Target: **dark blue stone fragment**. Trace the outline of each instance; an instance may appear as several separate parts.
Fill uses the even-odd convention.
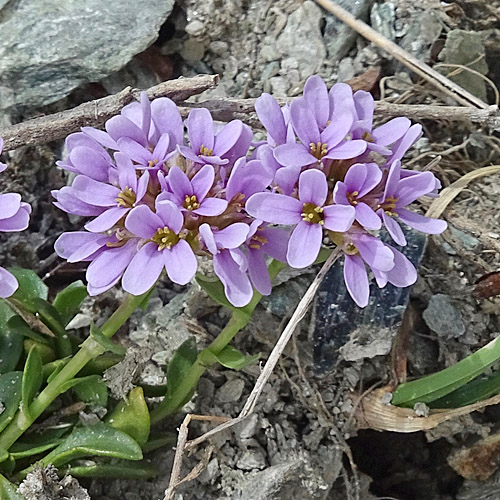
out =
[[[328,272],[319,288],[315,302],[315,321],[313,338],[314,366],[316,373],[321,374],[333,369],[338,360],[339,354],[339,349],[347,343],[350,335],[353,331],[362,327],[380,329],[385,328],[393,330],[398,328],[409,300],[411,287],[397,288],[390,284],[380,290],[373,281],[370,288],[370,303],[365,309],[360,308],[354,303],[346,289],[343,277],[343,259],[339,259]],[[427,238],[424,234],[404,228],[404,232],[408,242],[407,246],[401,248],[395,245],[387,234],[382,234],[381,240],[390,244],[399,250],[418,268],[424,254]]]

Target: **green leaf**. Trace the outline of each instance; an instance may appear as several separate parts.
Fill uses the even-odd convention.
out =
[[[199,285],[207,294],[213,300],[217,303],[231,310],[237,310],[237,308],[230,303],[226,297],[223,284],[218,278],[210,278],[198,273],[196,276],[196,280]]]
[[[22,304],[28,307],[28,310],[32,305],[33,299],[39,298],[47,300],[48,296],[48,288],[39,276],[33,271],[29,269],[15,268],[9,268],[9,270],[16,278],[19,284],[18,288],[11,298],[18,300]]]
[[[21,356],[23,348],[23,338],[10,331],[6,326],[14,313],[12,311],[5,301],[0,300],[0,374],[11,372],[16,368]]]
[[[42,320],[50,329],[55,334],[56,338],[55,337],[56,350],[59,357],[71,356],[73,353],[73,347],[69,336],[62,323],[63,323],[58,311],[49,303],[45,300],[38,298],[31,300],[37,312]]]
[[[91,384],[101,378],[97,375],[91,375],[85,377],[75,378],[68,380],[60,385],[59,389],[59,393],[61,394],[81,384],[86,384],[90,383]]]
[[[62,470],[76,477],[103,478],[113,478],[131,480],[150,479],[156,477],[158,470],[148,462],[142,461],[131,463],[126,462],[121,462],[110,464],[99,464],[84,466],[75,465],[71,464],[68,468]]]
[[[144,453],[148,453],[155,450],[166,446],[170,446],[170,447],[175,445],[177,441],[177,436],[173,433],[163,432],[162,434],[158,435],[150,436],[147,443],[142,447]]]
[[[320,264],[324,263],[328,258],[332,252],[334,248],[321,247],[320,251],[317,258],[316,259],[313,264],[313,265]]]
[[[432,408],[438,408],[442,409],[457,408],[475,403],[496,395],[500,392],[500,370],[498,370],[491,375],[487,376],[480,376],[463,386],[449,394],[428,404]]]
[[[10,456],[16,459],[26,458],[32,456],[37,455],[54,448],[58,445],[63,442],[63,439],[59,439],[53,441],[53,442],[27,448],[25,450],[16,452],[10,452]]]
[[[34,341],[30,339],[24,339],[24,349],[27,354],[34,347],[37,349],[42,361],[42,364],[50,363],[56,359],[56,355],[53,349],[48,345]]]
[[[106,420],[111,426],[124,432],[130,436],[142,447],[148,440],[150,429],[150,420],[149,411],[144,396],[142,388],[136,387],[130,391],[126,401],[120,401],[112,413],[107,416]]]
[[[87,379],[86,383],[81,383],[72,388],[79,400],[91,405],[103,407],[106,408],[108,397],[108,389],[101,376],[93,376],[95,379]]]
[[[80,310],[82,302],[88,295],[87,290],[83,282],[79,280],[73,283],[57,294],[53,302],[53,306],[59,313],[63,326],[66,326]]]
[[[102,347],[107,351],[110,351],[116,354],[124,355],[126,351],[125,347],[117,344],[113,342],[103,334],[99,328],[92,323],[90,327],[90,336]]]
[[[189,370],[196,360],[197,354],[196,340],[192,337],[191,337],[179,346],[168,365],[166,374],[167,376],[167,394],[172,394],[187,374]]]
[[[402,384],[394,391],[391,403],[398,406],[413,407],[418,402],[429,403],[441,398],[463,386],[479,375],[500,358],[500,337],[497,338],[461,361],[441,371],[407,383]]]
[[[237,349],[229,345],[227,345],[220,353],[216,355],[218,362],[223,366],[231,369],[238,370],[243,368],[258,361],[260,357],[260,353],[253,355],[245,355]]]
[[[40,435],[33,433],[29,435],[28,439],[24,441],[19,440],[9,448],[10,456],[16,459],[24,458],[39,454],[50,449],[54,448],[63,442],[65,440],[61,437],[68,432],[68,427],[56,427],[58,428],[49,429]]]
[[[44,344],[50,344],[47,338],[38,333],[33,331],[28,324],[22,317],[18,315],[13,315],[7,322],[7,328],[11,333],[21,337],[25,337]]]
[[[9,482],[4,476],[0,475],[0,498],[3,500],[26,500],[24,496],[23,496],[17,492],[17,486]]]
[[[3,405],[4,409],[0,416],[0,432],[4,429],[13,418],[17,411],[22,398],[22,372],[17,371],[7,373],[0,376],[0,403]]]
[[[40,375],[42,372],[42,361],[38,349],[34,345],[29,352],[24,368],[22,380],[22,407],[24,412],[28,415],[30,405],[34,397],[40,388],[42,383],[42,378]]]
[[[79,458],[91,456],[101,456],[117,458],[136,461],[142,459],[142,453],[139,445],[127,434],[104,423],[100,423],[92,426],[76,428],[73,431],[61,444],[50,453],[43,458],[40,462],[43,467],[52,464],[57,467]]]
[[[152,296],[155,289],[155,286],[153,286],[146,295],[143,300],[139,306],[142,309],[140,310],[146,311],[147,308],[149,304],[149,302]]]
[[[67,356],[66,358],[58,359],[52,362],[50,362],[43,366],[43,377],[47,379],[47,383],[50,383],[64,367],[68,363],[71,358]]]

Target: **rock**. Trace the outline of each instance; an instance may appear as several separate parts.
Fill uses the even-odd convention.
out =
[[[242,394],[244,387],[244,380],[236,378],[229,380],[225,383],[217,390],[216,395],[216,399],[221,403],[231,403],[235,402],[239,400]]]
[[[452,305],[449,295],[440,294],[432,295],[427,308],[423,313],[423,319],[432,331],[438,335],[448,339],[459,337],[465,333],[465,325],[462,319],[460,311]]]
[[[370,20],[372,28],[393,42],[396,38],[395,23],[395,6],[393,2],[387,2],[383,3],[375,3],[372,8],[370,14]]]
[[[21,484],[18,491],[27,500],[91,500],[91,498],[86,490],[80,486],[77,480],[69,475],[65,476],[60,480],[57,473],[57,469],[51,465],[44,469],[38,467],[28,474],[26,478]]]
[[[301,78],[305,79],[318,71],[322,64],[326,56],[326,50],[323,43],[320,26],[322,15],[321,9],[312,1],[306,0],[301,6],[289,15],[286,26],[278,38],[276,45],[277,51],[283,56],[282,67],[290,64],[290,59],[296,62],[299,69]]]
[[[354,44],[357,36],[356,32],[350,28],[342,21],[332,14],[326,14],[326,24],[324,30],[324,38],[329,60],[336,62],[345,57]],[[347,10],[357,18],[365,21],[367,20],[370,8],[374,0],[337,0],[337,4]]]
[[[390,284],[381,289],[371,282],[370,293],[370,304],[362,310],[354,302],[348,293],[343,278],[343,259],[340,259],[328,272],[319,289],[315,305],[314,356],[315,370],[320,373],[331,369],[336,363],[340,353],[345,361],[356,361],[389,353],[393,339],[398,329],[408,302],[411,287],[397,288]],[[400,249],[417,268],[423,256],[426,243],[426,236],[413,230],[404,229],[408,245]],[[382,233],[382,241],[390,242],[387,233]]]
[[[262,451],[258,450],[248,449],[242,455],[239,459],[236,464],[237,467],[242,470],[246,470],[263,469],[266,465],[266,460],[264,455]]]
[[[204,29],[204,25],[201,21],[197,20],[193,20],[193,21],[187,24],[185,28],[186,33],[187,33],[191,36],[199,36],[203,33]]]
[[[485,50],[482,39],[481,33],[456,29],[449,32],[446,39],[445,45],[439,56],[442,61],[447,64],[455,64],[464,65],[475,71],[485,75],[488,73],[488,66],[485,59]],[[468,71],[463,71],[453,76],[450,76],[450,79],[481,99],[486,102],[486,83],[481,77]],[[454,68],[446,67],[444,68],[437,68],[444,74],[449,74]]]
[[[118,0],[111,2],[104,0],[61,0],[55,4],[53,0],[19,0],[15,2],[0,2],[0,105],[0,110],[6,110],[37,107],[51,103],[65,96],[82,83],[98,81],[123,67],[134,55],[143,51],[157,38],[159,30],[173,8],[174,0],[153,0],[139,5],[128,0]]]

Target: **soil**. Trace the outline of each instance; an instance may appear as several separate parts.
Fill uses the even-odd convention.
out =
[[[377,329],[364,326],[362,350],[347,357],[339,350],[337,363],[319,375],[315,360],[315,318],[313,312],[305,318],[266,387],[252,415],[231,432],[217,435],[206,466],[198,477],[178,488],[176,500],[311,499],[319,500],[393,498],[400,500],[439,500],[493,498],[498,476],[479,483],[463,479],[447,462],[453,452],[495,431],[500,420],[500,407],[494,406],[439,426],[431,431],[406,434],[359,430],[354,414],[361,393],[375,384],[386,384],[391,377],[390,339],[384,351],[377,347]],[[154,46],[117,73],[96,84],[80,88],[64,100],[41,111],[60,110],[130,85],[147,88],[161,78],[218,72],[221,76],[221,86],[200,97],[255,97],[264,91],[289,98],[299,94],[308,76],[319,73],[329,84],[349,80],[378,65],[381,69],[380,85],[364,82],[375,95],[396,103],[449,103],[447,98],[410,74],[381,50],[352,34],[342,24],[311,1],[289,0],[186,0],[176,6]],[[496,337],[500,329],[500,298],[479,299],[472,295],[477,279],[499,268],[500,239],[498,201],[500,194],[500,174],[476,180],[455,199],[444,215],[451,227],[444,235],[430,238],[406,312],[413,320],[397,334],[408,336],[408,377],[414,377],[437,371],[461,359]],[[55,290],[84,275],[84,266],[63,264],[53,253],[53,242],[62,231],[80,228],[84,221],[64,214],[51,205],[50,191],[68,182],[53,162],[64,154],[62,143],[19,149],[10,158],[10,168],[2,175],[0,188],[21,192],[34,209],[30,231],[1,239],[0,263],[35,268]],[[499,58],[500,18],[492,3],[485,0],[441,2],[437,0],[378,2],[358,0],[342,2],[424,61],[437,63],[449,30],[470,30],[479,33],[490,80],[500,88]],[[150,384],[164,383],[164,368],[174,350],[193,334],[201,347],[212,339],[228,319],[228,313],[211,302],[196,285],[184,288],[161,285],[146,312],[137,312],[119,335],[122,342],[135,350],[129,375],[120,373],[115,385],[123,388],[139,379]],[[407,164],[420,170],[439,153],[443,159],[433,169],[445,186],[478,167],[500,163],[500,142],[497,135],[464,123],[424,122],[425,135],[408,155]],[[314,276],[314,270],[284,273],[272,297],[260,304],[249,326],[236,338],[235,345],[244,352],[257,353],[265,360],[291,313]],[[259,373],[259,364],[241,370],[209,369],[185,411],[203,415],[237,416]],[[147,457],[161,470],[158,478],[148,481],[101,480],[81,481],[93,500],[154,500],[162,498],[169,480],[174,450],[168,447]],[[82,327],[89,318],[107,316],[122,296],[114,289],[95,300],[88,300],[80,318]],[[183,475],[189,472],[205,455],[205,444],[184,460]],[[163,424],[162,432],[175,433],[185,414]],[[190,438],[210,429],[212,423],[194,423],[190,427]],[[436,326],[443,306],[435,307],[436,300],[449,311],[445,327]],[[486,85],[484,89],[490,102],[494,102],[494,92]],[[431,20],[422,24],[422,15]]]

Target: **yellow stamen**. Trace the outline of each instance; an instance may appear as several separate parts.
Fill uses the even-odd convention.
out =
[[[366,142],[373,143],[374,141],[374,140],[370,132],[366,131],[365,131],[362,136],[362,139],[366,141]]]
[[[316,143],[310,143],[310,151],[312,155],[316,158],[317,158],[318,162],[327,154],[328,150],[328,144],[326,143],[322,143],[319,141]]]
[[[303,220],[312,224],[318,224],[323,225],[324,223],[323,212],[323,208],[316,205],[312,203],[303,203],[303,211],[301,214]]]
[[[153,168],[155,166],[159,163],[159,160],[157,159],[153,159],[155,160],[149,160],[148,162],[148,166],[149,168]]]
[[[381,208],[388,214],[394,215],[394,210],[396,207],[397,203],[399,200],[399,198],[395,198],[394,196],[389,196],[391,197],[386,198],[384,202],[380,204],[378,204],[378,208]]]
[[[158,245],[158,251],[161,251],[166,248],[169,249],[173,246],[177,244],[180,239],[179,235],[175,233],[167,227],[159,228],[150,240],[154,243]]]
[[[198,209],[200,207],[200,203],[198,201],[196,195],[191,195],[193,196],[186,195],[183,203],[183,207],[188,210],[190,211]]]
[[[213,149],[210,149],[206,147],[203,145],[201,145],[200,150],[200,155],[203,156],[212,156],[213,152]]]
[[[120,192],[115,200],[119,207],[128,208],[132,208],[136,201],[136,195],[131,188],[127,187]]]

